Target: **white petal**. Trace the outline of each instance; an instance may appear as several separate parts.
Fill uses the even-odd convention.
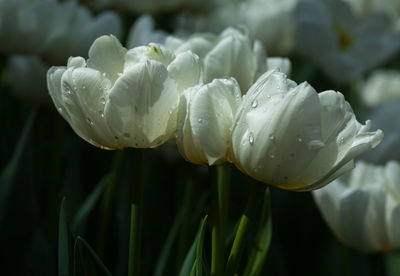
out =
[[[198,56],[189,51],[188,52],[184,52],[177,55],[175,59],[168,65],[167,69],[171,77],[176,81],[179,92],[183,92],[187,88],[197,85],[199,83],[201,75],[201,64]]]
[[[291,63],[289,59],[288,58],[274,57],[270,57],[272,58],[267,58],[267,66],[266,66],[268,70],[272,70],[274,69],[280,71],[284,73],[288,76],[290,76],[291,72]]]
[[[87,61],[87,66],[91,68],[95,69],[103,73],[111,82],[115,82],[123,71],[124,63],[124,58],[126,50],[120,43],[116,37],[112,36],[102,36],[95,40],[93,44],[89,50],[89,58]]]
[[[164,66],[158,62],[150,60],[143,63],[139,63],[133,66],[120,77],[116,82],[109,95],[109,101],[106,107],[106,118],[110,127],[118,137],[120,145],[135,147],[155,147],[170,139],[174,133],[176,128],[176,115],[179,97],[173,80],[168,77],[168,73]]]
[[[234,79],[228,80],[221,80],[217,79],[211,83],[203,86],[196,92],[191,100],[190,107],[191,111],[190,116],[190,123],[193,130],[193,136],[197,139],[207,158],[209,165],[226,161],[227,157],[228,149],[230,145],[230,132],[235,114],[238,107],[238,99],[240,99],[240,90],[237,83]]]

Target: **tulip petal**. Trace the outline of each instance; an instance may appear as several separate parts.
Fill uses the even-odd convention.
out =
[[[114,83],[118,79],[119,75],[123,72],[124,62],[124,57],[126,53],[126,49],[121,45],[117,38],[111,35],[112,36],[102,36],[96,39],[93,43],[89,50],[89,58],[87,61],[87,66],[103,73],[110,81]]]
[[[191,87],[199,83],[201,75],[201,64],[198,56],[189,51],[188,52],[184,52],[177,55],[175,59],[168,65],[167,69],[171,77],[176,81],[178,90],[179,92],[183,92],[187,88]]]
[[[233,123],[233,119],[239,104],[238,100],[241,94],[238,84],[234,79],[228,80],[222,80],[216,79],[211,83],[204,86],[198,90],[191,101],[190,106],[191,111],[190,116],[190,122],[193,131],[193,135],[199,142],[207,158],[209,166],[219,162],[227,161],[227,152],[230,142],[230,131]]]
[[[155,147],[171,138],[176,126],[176,109],[178,105],[179,97],[173,80],[168,77],[168,72],[162,64],[156,61],[148,60],[133,66],[120,77],[116,82],[109,95],[109,101],[106,106],[106,118],[109,124],[122,146],[141,147]]]

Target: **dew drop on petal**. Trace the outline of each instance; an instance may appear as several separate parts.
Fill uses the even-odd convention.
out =
[[[93,124],[94,126],[94,123],[92,119],[88,117],[87,119],[87,123],[92,126]]]
[[[82,89],[86,89],[86,85],[85,87],[83,84]]]
[[[309,142],[308,143],[307,145],[310,150],[314,150],[319,149],[325,146],[325,144],[320,140],[313,140]]]
[[[275,156],[274,154],[270,154],[270,158],[272,159],[276,157]]]
[[[273,141],[276,139],[274,135],[270,134],[269,137],[270,140]]]
[[[105,77],[106,77],[106,73],[104,72],[101,74]]]
[[[297,136],[297,141],[300,143],[303,141],[301,137]]]
[[[340,138],[339,139],[339,144],[343,144],[344,142],[344,138],[342,137]]]
[[[252,108],[256,108],[258,104],[257,100],[253,100],[251,106]]]
[[[200,123],[200,125],[203,121],[203,119],[202,118],[198,118],[198,123]]]
[[[62,113],[63,111],[64,110],[60,107],[57,108],[57,109],[59,113]]]
[[[104,112],[101,110],[98,112],[101,117],[104,117]]]
[[[106,101],[104,97],[102,97],[101,99],[100,97],[100,102],[101,104],[105,105]]]
[[[251,146],[252,145],[254,144],[254,136],[252,132],[251,131],[248,137],[248,140]]]

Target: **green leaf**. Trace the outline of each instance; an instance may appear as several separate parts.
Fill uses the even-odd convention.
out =
[[[83,271],[90,271],[94,275],[103,275],[110,276],[112,275],[95,251],[93,249],[82,237],[78,236],[75,241],[74,252],[74,275],[78,275],[78,266],[79,262],[83,266]],[[90,257],[91,262],[85,261],[87,256]],[[83,274],[86,275],[86,273]]]
[[[192,270],[196,255],[196,247],[199,236],[200,235],[196,235],[195,239],[193,243],[186,256],[180,271],[179,276],[189,276]]]
[[[155,268],[154,276],[161,276],[164,274],[166,265],[173,245],[178,233],[179,227],[181,226],[183,219],[183,211],[179,212],[175,219],[169,232],[166,240],[162,249]]]
[[[70,276],[70,235],[67,218],[66,209],[66,198],[64,197],[61,204],[59,218],[58,241],[58,276]]]
[[[245,273],[242,275],[254,276],[258,276],[262,272],[270,244],[272,235],[272,225],[270,197],[270,192],[268,188],[265,192],[264,200],[263,201],[261,221],[256,238],[256,241],[251,254],[249,261],[246,266]]]
[[[99,200],[103,192],[107,182],[108,182],[110,178],[110,174],[106,174],[100,181],[96,187],[90,194],[83,203],[77,212],[72,220],[71,225],[72,232],[76,234],[82,232],[84,228],[86,220],[88,216],[95,206],[96,204]]]
[[[5,213],[7,209],[6,206],[14,179],[22,160],[23,153],[27,145],[29,135],[32,129],[36,115],[36,110],[33,110],[30,114],[26,123],[25,124],[11,159],[4,169],[1,171],[0,178],[0,227],[2,226]]]
[[[195,261],[196,273],[197,276],[201,276],[204,275],[203,268],[204,264],[203,263],[203,254],[205,227],[207,219],[208,216],[206,215],[202,220],[201,225],[199,231],[199,236],[197,244],[196,257]]]

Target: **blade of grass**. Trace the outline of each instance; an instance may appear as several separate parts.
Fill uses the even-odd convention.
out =
[[[111,181],[110,180],[111,175],[107,173],[100,181],[96,187],[90,194],[82,204],[78,211],[76,213],[72,220],[71,224],[71,228],[72,232],[76,234],[80,232],[83,232],[84,230],[85,223],[88,216],[95,206],[96,204],[99,200],[103,192],[107,182]]]
[[[204,264],[203,263],[203,253],[204,241],[205,229],[206,223],[208,216],[206,215],[202,221],[200,227],[198,236],[199,236],[197,244],[196,254],[195,265],[195,271],[197,276],[202,276],[204,275],[203,268]]]
[[[65,196],[62,200],[60,210],[59,218],[58,241],[58,276],[70,276],[70,235],[67,218],[66,209],[66,200]]]
[[[0,228],[3,224],[3,220],[5,213],[7,209],[6,207],[11,189],[12,184],[21,162],[23,153],[27,145],[29,135],[31,132],[37,112],[34,109],[30,114],[25,124],[21,134],[10,161],[6,166],[1,172],[0,177]]]
[[[272,234],[272,229],[271,206],[271,201],[270,192],[268,188],[265,192],[262,209],[261,223],[256,236],[256,242],[254,246],[248,262],[245,269],[244,276],[258,276],[262,272],[268,251],[271,242]]]
[[[173,244],[176,239],[178,232],[180,226],[181,226],[183,218],[183,213],[182,211],[178,213],[178,214],[174,220],[171,227],[166,240],[162,249],[155,268],[154,276],[161,276],[164,274],[166,265],[168,260],[169,255],[170,257],[170,253]]]
[[[246,208],[239,221],[237,225],[237,229],[233,244],[229,255],[226,270],[226,275],[232,275],[237,271],[239,263],[240,257],[241,257],[245,242],[245,240],[248,230],[250,224],[258,221],[255,216],[260,204],[262,200],[262,197],[265,187],[263,184],[257,183],[253,183],[251,193],[247,202]]]
[[[77,252],[81,252],[80,248],[85,249],[89,254],[97,268],[96,270],[96,268],[92,271],[96,271],[96,275],[98,275],[98,271],[100,271],[103,275],[112,276],[112,275],[100,258],[94,250],[82,237],[78,236],[76,237],[75,243],[74,254],[76,251],[78,255],[79,253]],[[77,264],[74,264],[74,276],[77,271]],[[88,264],[87,262],[81,264],[87,266]],[[77,256],[73,259],[77,261]]]

